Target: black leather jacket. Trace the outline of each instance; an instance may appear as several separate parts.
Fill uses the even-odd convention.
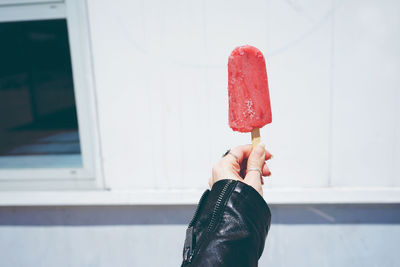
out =
[[[258,261],[263,251],[266,237],[270,226],[271,214],[267,204],[256,190],[244,183],[234,180],[220,180],[213,185],[212,190],[206,190],[200,200],[196,211],[187,229],[185,242],[183,252],[183,259],[182,266],[227,266],[231,267],[240,266],[244,266],[249,267],[258,265]]]

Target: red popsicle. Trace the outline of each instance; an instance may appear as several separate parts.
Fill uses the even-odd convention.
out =
[[[272,121],[268,83],[265,60],[260,50],[250,45],[245,45],[235,48],[229,57],[228,64],[228,84],[229,106],[229,125],[234,131],[245,132],[252,132],[252,142],[254,147],[260,140],[259,133],[259,129]]]

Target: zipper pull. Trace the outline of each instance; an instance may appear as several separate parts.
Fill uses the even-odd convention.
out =
[[[185,262],[190,262],[192,257],[194,239],[193,230],[193,226],[191,226],[187,228],[186,232],[186,236],[184,245],[183,260]]]

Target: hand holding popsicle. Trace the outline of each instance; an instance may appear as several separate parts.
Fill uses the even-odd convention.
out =
[[[262,199],[263,193],[263,177],[271,174],[265,162],[273,156],[260,143],[259,129],[272,121],[265,61],[263,55],[257,48],[247,45],[235,48],[228,59],[229,126],[235,131],[252,133],[252,145],[243,145],[227,151],[218,163],[214,165],[209,183],[211,190],[205,191],[201,198],[197,209],[187,229],[183,253],[183,261],[182,266],[257,266],[260,257],[264,246],[271,219],[271,213],[266,202]]]
[[[263,196],[262,185],[262,181],[258,172],[247,172],[248,169],[255,168],[260,169],[262,173],[262,176],[269,176],[271,173],[265,162],[273,156],[264,148],[264,145],[260,144],[253,149],[251,145],[244,145],[233,148],[228,155],[224,156],[217,164],[215,164],[212,170],[212,176],[209,180],[209,185],[211,189],[214,183],[222,179],[232,179],[241,181],[251,186],[255,189]]]
[[[228,63],[228,84],[229,106],[229,125],[234,131],[245,132],[251,132],[252,142],[252,146],[241,146],[234,149],[218,163],[214,166],[212,176],[209,181],[210,188],[217,181],[221,179],[236,179],[244,182],[250,185],[254,188],[262,195],[262,188],[263,180],[261,176],[269,176],[271,173],[264,161],[273,157],[260,142],[260,133],[259,129],[272,121],[268,83],[265,60],[261,52],[256,48],[245,44],[234,49],[229,58]]]
[[[260,142],[260,136],[259,129],[272,121],[268,83],[265,60],[260,50],[250,45],[244,45],[234,49],[229,58],[228,63],[228,84],[229,106],[229,125],[235,131],[252,133],[252,141],[253,147]]]

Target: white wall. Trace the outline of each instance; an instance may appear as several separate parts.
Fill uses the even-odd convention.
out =
[[[180,265],[186,225],[194,211],[194,206],[137,206],[135,207],[82,207],[0,208],[0,246],[2,267],[107,267],[111,266],[126,267],[171,267]],[[400,205],[347,205],[281,206],[272,206],[272,224],[263,255],[259,263],[259,267],[304,267],[314,266],[323,267],[396,267],[400,265],[398,254],[398,246],[400,239]]]
[[[250,44],[262,49],[266,57],[273,113],[273,123],[261,129],[263,140],[275,157],[271,162],[272,177],[265,188],[376,187],[394,188],[400,186],[400,100],[399,87],[400,55],[399,48],[400,37],[399,4],[395,1],[273,1],[250,0],[246,1],[97,1],[88,0],[88,4],[105,178],[108,187],[115,190],[152,189],[183,189],[204,188],[212,165],[227,148],[250,141],[249,135],[235,133],[230,130],[227,121],[227,59],[234,46]]]

